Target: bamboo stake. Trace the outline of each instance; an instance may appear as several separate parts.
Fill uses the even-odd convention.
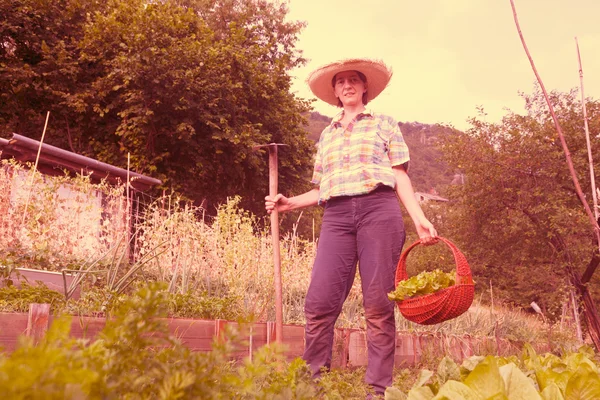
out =
[[[23,214],[22,221],[22,226],[24,226],[28,207],[33,189],[34,177],[37,170],[38,164],[45,135],[49,119],[50,112],[48,110],[43,131],[35,162],[33,170],[31,175],[28,194]]]
[[[593,202],[594,208],[593,207],[594,215],[597,222],[598,220],[598,203],[596,190],[594,169],[593,162],[592,152],[590,142],[590,137],[588,124],[586,107],[584,91],[583,72],[581,60],[579,47],[577,37],[575,37],[579,67],[579,71],[581,91],[581,98],[585,132],[586,136],[586,141],[588,153],[589,164],[591,185],[593,198]]]
[[[536,68],[533,60],[530,54],[524,38],[519,24],[515,6],[513,0],[510,0],[514,19],[518,32],[520,38],[526,54],[529,60],[534,73],[542,91],[545,99],[549,107],[550,112],[561,142],[569,170],[578,196],[589,218],[599,243],[600,245],[600,228],[594,215],[587,202],[583,193],[576,174],[568,147],[559,122],[542,80]]]

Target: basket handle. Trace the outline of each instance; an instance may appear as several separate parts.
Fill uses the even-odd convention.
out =
[[[451,250],[455,259],[457,275],[459,277],[466,277],[467,281],[470,281],[471,271],[465,256],[463,254],[450,240],[442,237],[437,237],[438,240],[446,244]],[[408,279],[408,276],[406,270],[406,260],[410,251],[418,245],[422,243],[420,239],[413,243],[403,251],[397,266],[395,280],[395,286],[401,281]],[[465,279],[461,279],[459,280],[464,281]],[[459,279],[457,279],[458,284]]]

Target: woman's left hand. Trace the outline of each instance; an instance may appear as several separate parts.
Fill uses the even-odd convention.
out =
[[[437,232],[435,228],[431,222],[425,218],[421,219],[416,225],[417,232],[422,244],[427,245],[431,245],[437,243],[438,239],[437,236],[438,236]]]

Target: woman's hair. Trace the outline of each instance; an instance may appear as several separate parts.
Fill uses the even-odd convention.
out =
[[[358,71],[355,71],[363,83],[367,84],[367,79],[365,75],[362,72]],[[362,101],[363,105],[367,105],[368,101],[368,89],[367,87],[367,91],[363,93],[362,97]],[[337,74],[333,76],[332,81],[332,87],[335,87],[336,78]],[[338,97],[338,102],[337,106],[341,108],[343,106],[342,102],[341,102]]]

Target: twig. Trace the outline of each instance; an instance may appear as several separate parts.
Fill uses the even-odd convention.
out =
[[[573,289],[571,289],[570,294],[570,299],[572,304],[574,321],[576,326],[576,331],[577,339],[580,344],[583,343],[583,337],[582,330],[579,318],[579,309],[578,304],[575,298],[575,295]]]
[[[494,325],[494,302],[493,289],[492,280],[490,280],[490,297],[491,301],[490,316],[490,321],[492,325],[493,327]]]
[[[22,222],[22,226],[24,226],[27,213],[28,206],[30,201],[31,195],[33,188],[33,182],[35,174],[37,168],[46,131],[48,123],[50,113],[48,110],[45,123],[37,154],[33,170],[31,176],[28,194],[26,201],[25,207],[23,213]]]

